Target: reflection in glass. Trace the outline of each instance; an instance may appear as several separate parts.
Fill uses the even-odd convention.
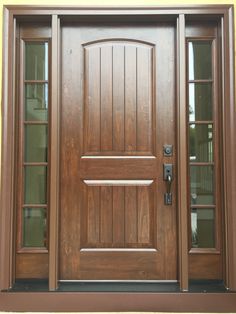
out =
[[[24,208],[23,211],[23,247],[46,247],[47,229],[47,220],[46,209],[44,208]]]
[[[189,130],[189,147],[190,161],[197,162],[212,162],[213,160],[213,142],[212,144],[213,137],[213,133],[212,124],[191,124]]]
[[[214,204],[213,183],[213,166],[190,166],[190,173],[191,195],[191,204]]]
[[[191,219],[192,241],[192,247],[195,248],[214,248],[215,246],[215,216],[214,209],[206,209],[200,208],[202,209],[192,209],[191,212]]]
[[[189,43],[189,80],[206,79],[211,79],[212,77],[212,42],[210,41],[194,41]]]
[[[212,120],[212,87],[211,83],[190,83],[189,86],[189,121],[197,121],[208,120]]]
[[[48,84],[26,84],[25,87],[25,120],[30,121],[47,121],[48,115]]]
[[[47,168],[43,166],[25,166],[24,187],[24,191],[25,197],[24,204],[46,204],[46,186],[47,172]]]
[[[45,125],[26,125],[25,128],[25,162],[47,162],[47,126]]]
[[[28,80],[48,80],[48,43],[46,42],[26,42],[25,45],[25,79]]]

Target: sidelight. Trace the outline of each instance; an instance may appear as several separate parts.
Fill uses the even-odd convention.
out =
[[[19,248],[30,248],[30,252],[35,249],[47,247],[47,197],[48,139],[48,100],[49,96],[48,87],[49,82],[48,79],[48,49],[49,45],[48,42],[36,41],[25,41],[23,44],[23,63],[24,72],[22,84],[23,95],[21,113],[22,111],[22,121],[20,127],[23,140],[20,151],[20,156],[22,164],[22,169],[21,178],[23,185],[23,190],[20,199],[20,211],[19,218],[21,222],[20,238],[17,242],[21,244]]]
[[[192,249],[205,248],[216,248],[215,231],[215,226],[216,222],[215,218],[217,209],[215,190],[215,147],[214,128],[215,124],[214,105],[215,107],[213,94],[214,90],[213,55],[213,48],[214,42],[211,40],[201,40],[197,39],[188,41],[188,88],[189,128],[188,132],[189,138],[189,182],[190,196],[189,201],[190,205],[191,245]]]

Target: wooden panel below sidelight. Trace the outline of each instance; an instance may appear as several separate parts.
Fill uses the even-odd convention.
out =
[[[44,279],[48,278],[48,254],[46,253],[23,253],[21,254],[17,254],[16,257],[16,279],[28,279],[26,278],[35,279]]]
[[[205,253],[201,254],[195,254],[190,254],[189,257],[189,278],[192,279],[222,279],[223,275],[222,270],[222,256],[219,254],[209,254]]]

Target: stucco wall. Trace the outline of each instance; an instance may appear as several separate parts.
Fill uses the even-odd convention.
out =
[[[30,5],[72,5],[124,5],[122,6],[131,5],[173,5],[181,4],[179,5],[188,4],[234,4],[236,7],[236,0],[0,0],[0,100],[1,100],[2,78],[2,23],[3,9],[3,5],[8,5],[12,4],[17,5],[21,5],[25,4]],[[0,143],[1,141],[1,118],[0,120]],[[236,21],[235,24],[236,26]]]

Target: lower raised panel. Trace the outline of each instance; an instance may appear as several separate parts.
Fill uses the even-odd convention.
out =
[[[157,279],[161,278],[162,274],[157,272],[158,252],[141,252],[117,252],[111,251],[113,252],[81,252],[80,258],[81,276],[81,280],[85,279],[96,280],[127,280],[128,277],[130,281],[131,280],[150,280]]]
[[[20,254],[16,254],[16,279],[47,279],[48,277],[48,255],[47,253],[43,254],[31,253],[25,253]]]
[[[84,183],[84,205],[82,214],[81,235],[82,243],[81,248],[155,248],[154,233],[155,226],[154,207],[154,184],[152,180],[132,181],[110,181],[102,180],[98,182],[86,180]]]
[[[222,279],[223,275],[222,270],[222,258],[220,254],[209,254],[205,253],[201,254],[195,254],[190,254],[189,257],[189,278],[192,279]]]

